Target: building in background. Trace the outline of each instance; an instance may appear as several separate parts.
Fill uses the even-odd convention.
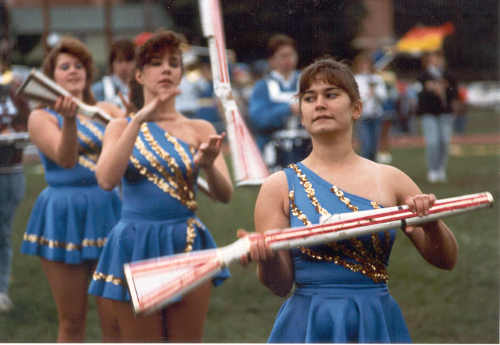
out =
[[[156,1],[148,1],[133,3],[129,3],[122,0],[9,0],[7,4],[9,21],[8,26],[9,38],[15,42],[14,60],[26,65],[39,65],[52,40],[56,40],[58,36],[70,34],[79,38],[86,43],[92,52],[97,66],[103,72],[106,66],[107,56],[111,42],[118,37],[132,37],[143,31],[153,31],[159,27],[170,28],[174,25],[172,20],[160,2]]]

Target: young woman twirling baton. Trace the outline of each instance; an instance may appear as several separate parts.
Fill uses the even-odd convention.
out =
[[[139,111],[128,118],[111,122],[105,134],[103,151],[97,165],[97,177],[100,185],[105,189],[112,189],[122,180],[123,192],[123,208],[121,221],[112,229],[89,289],[90,293],[101,297],[110,308],[112,315],[117,320],[114,326],[102,330],[107,339],[115,341],[153,341],[188,342],[201,341],[205,319],[208,308],[211,285],[220,283],[230,275],[227,269],[222,271],[209,282],[202,285],[167,308],[148,316],[135,316],[129,303],[130,297],[125,284],[123,265],[129,262],[216,247],[211,235],[194,213],[196,209],[195,188],[199,169],[203,169],[212,195],[217,201],[228,202],[231,197],[233,188],[225,162],[220,152],[223,135],[217,135],[212,125],[204,120],[188,119],[175,110],[175,99],[179,92],[178,87],[183,72],[180,37],[176,33],[166,31],[154,35],[138,50],[135,77],[143,92],[143,105],[138,105]]]
[[[313,147],[310,155],[301,162],[291,165],[282,171],[274,174],[263,184],[256,203],[255,214],[255,227],[258,232],[274,229],[318,223],[321,216],[332,214],[405,204],[419,215],[425,215],[436,199],[433,194],[423,194],[415,183],[404,173],[393,167],[376,163],[361,157],[352,148],[353,123],[361,116],[362,108],[358,88],[351,71],[346,65],[329,58],[318,60],[306,68],[301,75],[299,95],[302,124],[311,135]],[[411,342],[408,330],[398,305],[387,289],[388,274],[387,266],[396,230],[313,247],[274,252],[262,241],[252,247],[250,258],[258,263],[258,276],[262,283],[278,296],[286,296],[295,284],[293,295],[281,306],[268,342]],[[458,247],[453,234],[442,221],[433,221],[417,227],[407,227],[405,231],[423,257],[431,264],[444,269],[452,269],[457,261]],[[245,231],[238,231],[240,237],[245,235]],[[242,262],[247,263],[249,258],[243,257]]]
[[[22,253],[39,256],[57,307],[59,325],[58,342],[80,342],[85,340],[85,323],[88,304],[87,290],[89,281],[109,232],[119,219],[121,204],[117,193],[102,190],[97,184],[95,169],[105,127],[102,123],[86,118],[77,111],[77,100],[92,105],[96,103],[90,88],[94,68],[91,55],[86,46],[76,38],[64,37],[45,58],[42,68],[44,74],[72,95],[58,98],[52,108],[36,109],[29,115],[28,128],[31,141],[37,146],[45,172],[45,178],[48,185],[40,194],[32,210],[21,248]],[[117,107],[109,103],[99,102],[97,106],[111,116],[120,117],[125,116]],[[103,311],[100,322],[106,323]],[[102,305],[98,303],[98,309],[102,311]]]

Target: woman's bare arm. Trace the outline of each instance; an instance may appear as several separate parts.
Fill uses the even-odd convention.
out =
[[[58,165],[64,168],[72,168],[78,163],[78,141],[76,119],[76,113],[77,107],[70,97],[59,97],[54,106],[54,110],[63,116],[63,122],[60,129],[57,119],[53,115],[42,109],[36,109],[30,115],[28,121],[28,128],[30,139],[38,148],[42,153],[48,157]]]
[[[457,261],[458,255],[458,244],[452,232],[441,219],[436,221],[428,222],[419,226],[412,226],[407,228],[405,232],[425,260],[436,267],[449,270],[453,269]],[[425,215],[437,198],[432,194],[423,194],[419,187],[404,173],[399,171],[393,178],[393,186],[397,186],[396,195],[398,204],[407,204],[411,210],[419,215]]]
[[[254,219],[256,232],[262,233],[268,230],[288,228],[290,226],[287,209],[288,209],[288,200],[287,198],[288,190],[285,173],[278,172],[267,179],[262,186],[257,198],[254,215]],[[251,258],[258,263],[257,273],[260,281],[278,296],[286,296],[290,291],[293,285],[294,278],[293,265],[289,251],[285,250],[279,251],[273,254],[262,242],[256,248],[252,248]]]
[[[221,151],[222,141],[225,135],[218,135],[212,125],[205,121],[195,121],[193,123],[200,134],[202,143],[198,149],[198,151],[195,155],[194,160],[197,165],[204,170],[206,179],[209,186],[210,195],[216,200],[227,203],[231,198],[233,190],[233,187],[229,171]]]

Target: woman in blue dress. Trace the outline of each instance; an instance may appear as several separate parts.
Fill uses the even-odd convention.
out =
[[[102,297],[116,322],[114,326],[103,330],[105,338],[114,341],[147,341],[196,342],[202,340],[204,323],[208,308],[211,285],[221,283],[230,273],[226,270],[188,294],[179,301],[160,311],[147,316],[135,316],[131,307],[129,293],[125,284],[123,265],[133,261],[216,247],[214,239],[196,215],[195,185],[199,170],[203,169],[212,197],[218,201],[229,202],[233,189],[228,170],[220,151],[223,135],[217,135],[213,126],[205,120],[187,118],[175,110],[175,99],[178,93],[183,70],[181,50],[182,39],[175,33],[167,30],[156,34],[140,47],[136,59],[136,80],[142,87],[143,105],[138,104],[139,111],[126,119],[118,119],[111,122],[105,132],[103,150],[97,165],[98,184],[109,191],[122,181],[123,193],[122,218],[110,233],[89,289],[90,294]]]
[[[29,115],[28,128],[31,141],[37,146],[45,171],[45,176],[48,186],[42,191],[33,207],[20,251],[25,254],[39,256],[57,307],[59,324],[58,342],[83,341],[85,336],[85,323],[87,308],[87,290],[89,281],[109,231],[118,222],[120,211],[120,201],[116,193],[105,191],[98,187],[95,172],[97,157],[101,148],[104,124],[83,117],[77,113],[77,107],[72,98],[76,98],[88,104],[96,103],[90,90],[93,68],[92,57],[84,44],[74,38],[66,37],[61,40],[51,51],[44,61],[43,72],[70,93],[73,97],[60,97],[51,109],[36,109]],[[100,103],[96,105],[111,115],[118,117],[124,114],[116,107],[107,103]]]
[[[348,66],[328,58],[318,60],[306,68],[301,75],[299,94],[302,124],[311,135],[313,146],[311,154],[301,162],[291,165],[283,171],[273,174],[262,186],[256,203],[255,214],[256,231],[261,232],[268,230],[318,223],[321,216],[405,204],[414,212],[420,215],[425,214],[436,200],[434,194],[423,194],[417,186],[406,174],[391,166],[379,164],[359,156],[352,148],[353,123],[361,116],[362,105],[356,83]],[[294,288],[293,293],[280,308],[268,342],[325,342],[400,343],[412,341],[398,305],[389,293],[387,285],[388,277],[387,267],[396,230],[328,244],[273,253],[262,241],[252,248],[250,258],[258,262],[258,278],[277,296],[285,296]],[[443,269],[453,269],[457,259],[458,248],[453,233],[439,220],[404,230],[422,256],[431,264]],[[242,263],[248,263],[248,258],[242,258]],[[238,236],[244,236],[245,232],[240,230]]]

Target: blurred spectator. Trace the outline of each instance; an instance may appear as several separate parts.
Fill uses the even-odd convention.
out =
[[[384,70],[381,74],[387,90],[387,97],[382,104],[383,112],[380,137],[378,150],[376,156],[376,161],[382,163],[388,164],[392,162],[392,157],[390,145],[390,135],[392,124],[396,120],[397,106],[399,95],[397,87],[397,77],[394,71]]]
[[[251,126],[255,133],[257,144],[264,155],[264,160],[271,169],[278,169],[286,166],[290,163],[300,161],[307,155],[311,143],[308,135],[300,124],[299,109],[298,103],[295,97],[298,91],[299,72],[296,70],[298,59],[295,41],[290,37],[282,34],[278,34],[271,37],[268,43],[268,60],[271,72],[255,84],[249,103],[249,117]]]
[[[464,135],[466,130],[468,105],[467,104],[467,89],[463,86],[458,86],[458,96],[453,104],[454,122],[454,133],[460,135]]]
[[[420,91],[414,86],[416,85],[420,86],[420,84],[409,80],[403,80],[399,79],[397,83],[398,94],[397,107],[397,121],[398,129],[403,133],[410,134],[414,133],[414,128],[413,124],[417,109],[418,92]]]
[[[5,312],[11,309],[13,305],[8,296],[8,290],[12,258],[11,238],[12,234],[12,224],[16,209],[24,196],[25,190],[25,180],[22,162],[24,149],[14,142],[6,142],[0,141],[0,312]],[[15,132],[27,132],[27,120],[29,113],[29,108],[26,102],[14,93],[20,85],[20,81],[16,80],[9,63],[6,51],[0,53],[0,136]]]
[[[426,145],[427,175],[428,181],[432,183],[439,182],[445,182],[447,178],[446,171],[449,145],[453,130],[453,107],[458,97],[457,86],[455,80],[445,69],[445,62],[443,52],[432,52],[425,55],[422,60],[424,70],[419,79],[422,85],[422,90],[418,96],[418,114],[421,118],[422,129]]]
[[[365,53],[360,53],[355,58],[353,64],[353,70],[359,89],[360,95],[363,105],[362,115],[358,124],[358,135],[361,145],[360,154],[364,157],[374,161],[378,150],[382,119],[384,112],[383,105],[387,98],[387,92],[385,83],[381,76],[375,73],[371,56]]]
[[[193,118],[198,108],[198,93],[196,84],[200,78],[200,72],[198,69],[198,57],[187,47],[183,54],[183,64],[185,71],[180,83],[179,88],[181,92],[176,99],[176,110],[185,116]]]
[[[103,77],[102,80],[96,83],[92,87],[92,91],[97,101],[105,101],[114,104],[124,111],[129,111],[128,98],[129,100],[129,85],[130,81],[133,77],[135,65],[135,45],[133,41],[129,39],[121,39],[114,42],[112,45],[108,61],[108,66],[110,74]]]
[[[211,66],[208,59],[201,58],[201,62],[198,65],[199,77],[194,84],[194,91],[197,98],[196,103],[197,107],[194,113],[194,118],[198,118],[206,120],[212,123],[218,133],[225,131],[225,124],[224,119],[219,112],[217,105],[216,95],[215,97]]]
[[[247,64],[241,63],[237,63],[232,66],[231,71],[231,81],[233,93],[239,108],[240,112],[245,119],[249,118],[248,117],[248,108],[249,102],[254,84],[254,79],[250,68]]]

